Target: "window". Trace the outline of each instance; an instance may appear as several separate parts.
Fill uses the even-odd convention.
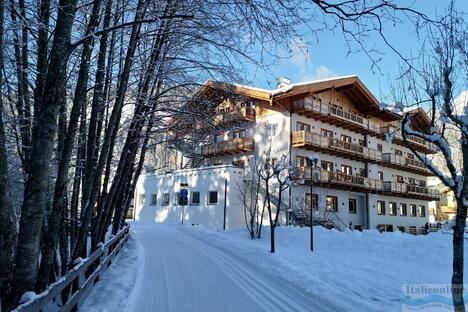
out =
[[[300,156],[296,156],[296,167],[306,167],[307,165],[307,159],[304,157]]]
[[[162,205],[164,206],[168,206],[170,201],[170,194],[168,193],[163,193],[163,200]]]
[[[232,135],[233,137],[233,139],[240,138],[242,138],[246,136],[246,130],[244,129],[241,130],[233,131]]]
[[[157,194],[152,194],[151,197],[151,201],[150,205],[152,206],[156,206],[157,204]]]
[[[420,205],[419,208],[419,216],[421,217],[425,217],[426,213],[425,211],[425,207],[424,205]]]
[[[410,153],[407,153],[407,157],[410,159],[414,159],[414,155]]]
[[[389,215],[395,216],[396,214],[397,216],[397,204],[394,202],[389,202]]]
[[[332,172],[333,172],[333,163],[331,162],[325,161],[321,161],[321,165],[322,169]]]
[[[310,126],[311,125],[300,122],[297,122],[297,123],[296,127],[297,131],[303,131],[310,132]]]
[[[333,132],[326,129],[321,129],[321,135],[324,136],[328,137],[333,138]]]
[[[335,196],[327,196],[326,199],[326,210],[329,211],[334,211],[334,212],[338,211],[338,198]]]
[[[359,176],[364,177],[368,176],[366,174],[366,170],[364,168],[360,168],[359,171]]]
[[[233,162],[232,160],[232,165],[239,168],[245,168],[245,164],[244,160],[234,160]]]
[[[139,199],[139,204],[141,205],[145,205],[145,194],[140,194]]]
[[[401,150],[395,149],[394,151],[395,155],[399,156],[403,156],[403,152]]]
[[[200,203],[200,192],[196,192],[192,191],[191,194],[191,199],[190,204],[193,205],[199,205]]]
[[[344,174],[348,175],[352,175],[352,168],[351,166],[343,165],[341,166],[341,170]]]
[[[358,144],[359,142],[359,146],[364,147],[365,145],[365,141],[361,139],[359,139]]]
[[[412,204],[410,204],[410,216],[416,216],[417,214],[417,210],[416,212],[417,208],[416,210],[416,205]]]
[[[407,216],[407,205],[403,203],[400,203],[400,216]]]
[[[395,175],[395,178],[396,182],[400,183],[404,183],[404,179],[403,176]]]
[[[349,199],[349,213],[352,214],[356,214],[357,210],[356,201],[356,199]]]
[[[378,179],[382,181],[384,180],[384,175],[382,171],[379,171],[378,174]]]
[[[411,185],[416,185],[415,179],[413,178],[408,178],[408,183]]]
[[[218,192],[216,191],[209,191],[208,194],[208,204],[217,204],[218,202]]]
[[[383,201],[377,201],[377,213],[380,215],[385,215],[385,202]]]
[[[381,152],[383,151],[383,147],[382,144],[377,144],[377,150]]]
[[[271,136],[275,136],[277,133],[278,128],[278,124],[269,124],[267,125],[266,126],[266,136],[270,137]]]
[[[310,210],[310,193],[306,193],[305,195],[304,202],[305,208],[306,210]],[[313,194],[312,199],[312,205],[314,210],[317,210],[318,208],[318,194]]]
[[[351,137],[346,135],[341,135],[341,140],[348,143],[351,143],[352,141]]]
[[[216,136],[215,134],[214,141],[217,143],[222,142],[224,139],[224,135],[222,134],[217,134]]]

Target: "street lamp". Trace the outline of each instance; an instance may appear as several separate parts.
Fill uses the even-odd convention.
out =
[[[319,161],[318,155],[314,154],[312,154],[307,157],[308,164],[310,168],[310,221],[310,250],[313,251],[313,170],[317,165],[318,159]]]

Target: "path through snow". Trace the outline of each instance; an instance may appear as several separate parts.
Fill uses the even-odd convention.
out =
[[[157,224],[143,224],[133,223],[132,228],[143,249],[144,265],[143,275],[131,303],[131,312],[163,311],[272,311],[319,311],[330,310],[331,306],[320,303],[295,285],[266,271],[255,263],[251,262],[255,257],[245,255],[233,250],[231,246],[221,245],[219,241],[210,240],[200,232],[194,231],[184,226]]]

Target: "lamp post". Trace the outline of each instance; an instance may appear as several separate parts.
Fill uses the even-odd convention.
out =
[[[313,251],[313,170],[317,165],[318,160],[318,156],[316,154],[312,154],[307,157],[308,164],[310,168],[310,221],[310,250]]]

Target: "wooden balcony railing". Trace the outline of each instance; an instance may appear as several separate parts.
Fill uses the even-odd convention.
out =
[[[344,110],[329,104],[324,104],[319,100],[309,97],[293,102],[293,108],[296,113],[307,115],[311,114],[316,115],[316,119],[323,119],[330,116],[344,123],[339,124],[344,128],[355,130],[359,132],[366,133],[380,134],[380,126],[366,118],[353,113],[344,111]]]
[[[382,159],[382,153],[377,150],[352,143],[346,142],[336,138],[331,138],[314,133],[302,130],[303,131],[292,131],[292,147],[302,147],[322,150],[330,154],[338,154],[343,157],[350,159],[365,160],[372,162],[380,162]]]
[[[246,121],[255,121],[256,115],[255,109],[250,107],[244,107],[240,108],[236,107],[232,107],[222,111],[218,111],[214,117],[214,123],[219,125],[220,124],[237,122]]]
[[[344,110],[330,104],[324,104],[319,100],[309,97],[294,101],[292,105],[294,112],[319,120],[361,133],[384,137],[389,133],[395,133],[394,138],[396,144],[404,145],[401,135],[394,126],[381,126],[366,118],[353,113],[344,111]],[[415,148],[426,153],[436,153],[437,151],[434,145],[414,136],[407,136],[409,142],[413,144]]]
[[[237,138],[225,141],[212,143],[206,145],[202,147],[202,152],[205,157],[217,156],[218,155],[233,154],[240,153],[253,152],[254,148],[254,142],[253,138],[244,137],[242,138]]]
[[[340,172],[332,172],[322,169],[317,168],[313,170],[312,176],[312,180],[314,184],[318,184],[322,186],[333,188],[345,188],[343,189],[355,188],[369,191],[373,192],[382,191],[382,181],[365,177],[350,175],[345,174]],[[296,178],[304,181],[310,183],[311,177],[310,167],[296,167]]]
[[[376,193],[386,195],[427,200],[440,200],[440,192],[437,190],[416,185],[411,185],[404,183],[391,182],[389,181],[384,182],[378,179],[374,179],[365,177],[349,175],[339,172],[332,172],[317,168],[312,171],[312,182],[318,186],[336,189],[354,190],[358,191]],[[310,167],[296,167],[294,179],[307,183],[311,183],[311,171]]]
[[[436,146],[433,144],[415,136],[407,135],[406,137],[409,143],[410,143],[417,149],[426,153],[436,153],[437,151]],[[404,144],[403,138],[400,130],[393,126],[385,126],[381,127],[381,136],[383,137],[388,134],[392,134],[393,138],[392,142],[394,142],[401,145],[405,145]]]
[[[410,185],[405,183],[401,183],[389,181],[385,181],[383,185],[383,190],[387,193],[396,194],[404,197],[424,199],[425,200],[440,200],[440,192],[435,189],[424,187],[416,185]]]
[[[420,161],[416,159],[408,158],[403,156],[397,155],[390,153],[383,153],[382,156],[382,165],[394,168],[408,171],[426,176],[431,176],[432,172]]]

